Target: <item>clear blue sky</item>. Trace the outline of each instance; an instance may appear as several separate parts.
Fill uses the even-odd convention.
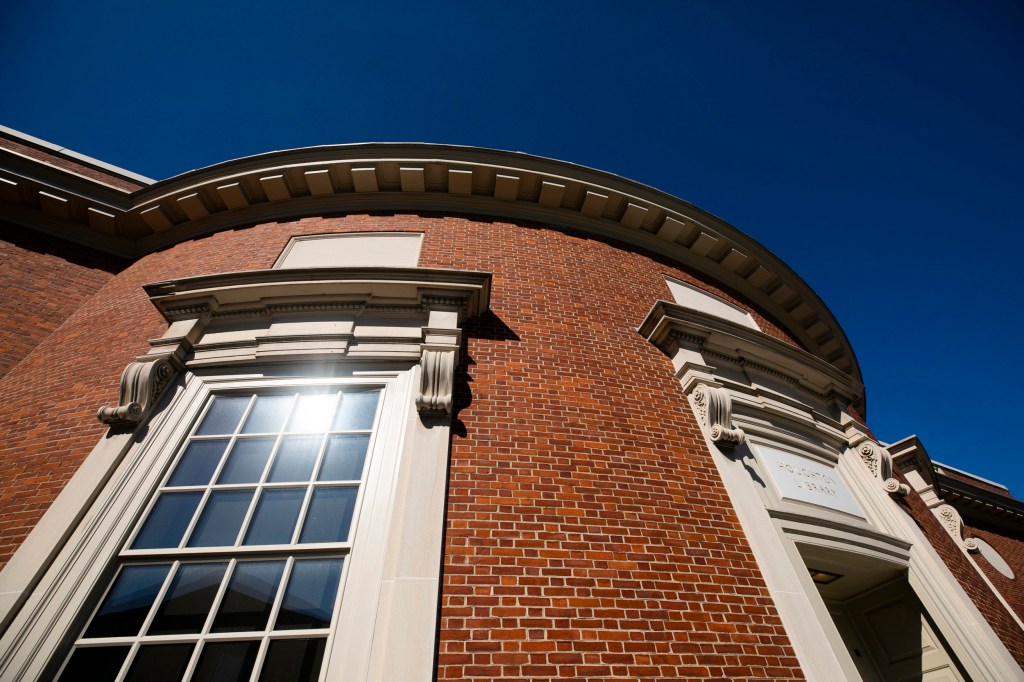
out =
[[[916,432],[934,458],[1002,482],[1024,498],[1024,456],[1015,430],[1021,411],[1024,256],[1024,5],[1014,0],[863,0],[844,2],[538,2],[360,3],[330,2],[54,2],[8,2],[0,30],[3,89],[0,123],[157,179],[228,159],[276,149],[357,141],[430,141],[518,150],[592,166],[656,186],[721,216],[770,248],[807,280],[833,310],[855,345],[868,385],[869,420],[879,437],[890,442]]]

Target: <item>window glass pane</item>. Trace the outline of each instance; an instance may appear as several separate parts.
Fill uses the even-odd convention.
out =
[[[122,569],[83,637],[89,638],[137,635],[171,567],[167,564],[151,565],[128,566]]]
[[[59,678],[59,682],[113,682],[130,650],[130,646],[100,647],[80,648],[75,650]]]
[[[348,393],[343,394],[342,404],[331,430],[359,430],[368,429],[372,427],[379,395],[379,391]]]
[[[191,678],[191,682],[229,682],[237,680],[243,681],[249,679],[259,648],[259,642],[221,642],[206,644],[200,656],[197,668]]]
[[[249,401],[249,397],[233,397],[217,396],[207,413],[197,431],[196,435],[210,435],[233,434]]]
[[[165,493],[161,494],[149,515],[144,525],[132,545],[132,549],[144,549],[177,547],[189,523],[202,496],[202,492],[183,492],[179,493]]]
[[[348,539],[358,488],[322,488],[314,490],[313,495],[300,538],[300,543],[343,542]]]
[[[254,406],[246,420],[241,433],[275,433],[280,431],[288,412],[293,396],[289,395],[272,396],[258,396]]]
[[[352,436],[330,436],[323,462],[317,478],[318,481],[333,480],[359,480],[362,475],[363,465],[369,441],[369,435],[356,435]]]
[[[276,630],[296,629],[319,628],[329,627],[342,567],[342,559],[295,560],[281,608],[276,621]]]
[[[280,489],[264,490],[257,508],[245,537],[243,545],[286,544],[290,543],[303,500],[305,496],[305,489]]]
[[[311,476],[318,452],[323,439],[321,436],[303,436],[297,437],[291,436],[283,439],[268,478],[268,482],[284,482],[309,481]]]
[[[212,632],[260,631],[265,629],[285,564],[283,560],[265,562],[242,562],[237,564],[212,627]]]
[[[198,563],[196,564],[182,564],[175,576],[147,633],[149,635],[197,633],[202,629],[227,566],[227,563]]]
[[[182,486],[207,485],[229,441],[224,439],[215,441],[195,441],[191,443],[178,463],[167,485],[172,486]]]
[[[312,682],[318,678],[325,647],[325,639],[288,639],[271,641],[259,680],[261,682],[277,682],[283,680],[299,682]]]
[[[275,442],[275,438],[257,438],[255,439],[237,439],[235,444],[217,480],[217,484],[254,483],[259,482]]]
[[[233,546],[238,534],[253,495],[253,490],[245,490],[217,491],[212,493],[186,546],[193,547]]]
[[[125,682],[180,682],[188,665],[194,646],[191,642],[186,644],[166,644],[141,646],[128,672]]]
[[[287,430],[291,432],[309,432],[326,431],[332,418],[337,395],[332,393],[330,394],[322,394],[300,395]]]

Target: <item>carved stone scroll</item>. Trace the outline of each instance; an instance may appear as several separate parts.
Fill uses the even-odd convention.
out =
[[[708,386],[701,383],[693,392],[693,398],[700,418],[710,430],[711,440],[721,446],[733,446],[740,443],[744,440],[745,434],[741,429],[733,428],[731,413],[732,407],[730,395],[726,389]]]
[[[978,544],[973,538],[965,538],[963,534],[963,523],[962,518],[957,510],[949,504],[944,504],[932,510],[935,514],[954,541],[969,552],[975,553],[981,551]]]
[[[421,381],[420,390],[416,400],[417,409],[421,414],[432,415],[444,415],[452,413],[454,372],[456,357],[456,349],[444,350],[424,349],[422,353],[421,368]]]
[[[881,481],[883,490],[892,495],[905,496],[910,492],[909,485],[901,483],[894,477],[892,457],[885,449],[878,447],[870,441],[864,441],[858,449],[861,458],[873,476]]]
[[[881,457],[876,447],[871,442],[864,442],[859,449],[860,456],[870,472],[875,478],[880,477]]]
[[[101,407],[96,416],[101,422],[114,427],[133,426],[142,420],[159,398],[163,391],[176,375],[176,369],[166,359],[157,359],[147,362],[133,362],[126,367],[120,380],[119,405],[112,407]]]

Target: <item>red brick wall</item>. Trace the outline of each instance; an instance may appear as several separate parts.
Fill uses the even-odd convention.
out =
[[[21,228],[0,221],[0,377],[4,376],[42,340],[61,324],[81,303],[92,295],[126,264],[118,259],[51,237],[29,232]]]
[[[1004,527],[975,520],[964,516],[964,537],[975,537],[983,540],[993,547],[1010,567],[1016,578],[1011,579],[998,572],[980,553],[974,555],[975,560],[995,587],[1014,610],[1020,618],[1024,619],[1024,565],[1024,535],[1019,529],[1015,532]]]
[[[1024,668],[1024,634],[1005,607],[1001,604],[931,511],[917,493],[912,493],[903,499],[905,508],[911,515],[936,551],[983,615],[1017,662]]]
[[[674,679],[801,679],[799,667],[668,359],[634,331],[655,300],[669,297],[663,273],[699,284],[694,277],[651,256],[583,235],[487,220],[409,215],[354,215],[259,225],[187,242],[139,260],[105,285],[0,382],[0,475],[6,482],[0,506],[12,512],[0,518],[0,558],[6,559],[104,432],[94,417],[97,407],[115,402],[120,371],[166,328],[139,288],[146,282],[223,271],[270,267],[290,236],[318,232],[412,229],[425,233],[421,266],[486,270],[494,273],[491,313],[469,324],[453,431],[439,650],[439,679],[655,678]],[[762,327],[783,339],[783,332],[752,310]]]

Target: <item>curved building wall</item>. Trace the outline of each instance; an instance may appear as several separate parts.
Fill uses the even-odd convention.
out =
[[[25,294],[9,307],[21,315],[40,302],[39,323],[0,383],[0,567],[0,679],[47,679],[107,646],[131,667],[160,639],[144,628],[103,643],[83,621],[129,566],[194,564],[220,561],[229,573],[256,556],[291,566],[319,557],[346,566],[326,627],[300,635],[327,648],[326,675],[358,679],[901,679],[927,672],[950,679],[1016,679],[1024,658],[1016,583],[972,555],[971,532],[1017,567],[1018,549],[1008,534],[986,534],[942,504],[927,455],[916,439],[880,445],[858,414],[865,398],[853,352],[832,314],[808,287],[762,246],[697,208],[615,176],[525,155],[419,145],[370,145],[280,152],[212,167],[129,193],[117,184],[61,199],[49,182],[81,183],[59,164],[43,168],[17,159],[18,181],[1,179],[0,208],[17,220],[131,257],[84,256],[55,237],[32,239],[10,252],[18,262],[10,277]],[[195,443],[224,443],[212,466],[226,468],[241,442],[269,441],[264,430],[192,431],[220,405],[314,395],[331,393],[343,407],[353,395],[378,395],[362,477],[272,480],[270,463],[256,479],[224,483],[212,469],[185,494],[173,480]],[[287,540],[253,547],[243,543],[274,486],[282,492],[305,490],[305,510],[323,489],[355,491],[345,536],[303,547],[304,510]],[[203,499],[183,518],[192,525],[169,543],[137,548],[134,538],[163,500]],[[248,514],[228,542],[191,544],[216,496],[249,495]],[[196,630],[183,640],[194,669],[218,644],[218,633]],[[253,626],[240,640],[259,643],[263,671],[282,632]],[[959,492],[978,503],[999,491],[967,477]],[[327,444],[361,429],[335,426],[318,435]],[[32,284],[39,264],[55,264],[52,284]],[[998,518],[1009,519],[1023,507],[1006,494]],[[291,241],[297,237],[355,234],[358,238]],[[274,443],[297,437],[280,423]]]
[[[167,327],[141,289],[143,283],[217,272],[269,268],[292,236],[357,231],[418,231],[424,234],[420,266],[493,272],[490,313],[468,324],[456,395],[447,517],[439,677],[492,677],[511,673],[540,677],[571,671],[580,677],[616,674],[686,677],[695,673],[691,648],[698,642],[718,664],[699,668],[703,675],[724,676],[754,655],[764,675],[779,679],[800,677],[795,660],[703,443],[698,426],[675,382],[670,360],[634,330],[655,301],[669,297],[664,275],[688,281],[742,305],[740,300],[656,258],[572,231],[465,217],[388,214],[313,218],[241,228],[186,242],[140,259],[105,285],[0,385],[6,399],[0,410],[5,449],[0,455],[0,476],[10,484],[5,494],[33,505],[0,520],[5,559],[105,432],[90,413],[116,395],[119,371]],[[782,339],[786,335],[748,305],[760,325]],[[54,405],[53,396],[75,385],[74,394]],[[24,414],[37,415],[25,431]]]
[[[3,293],[0,297],[0,378],[27,356],[40,341],[55,330],[82,302],[90,297],[128,263],[121,259],[70,244],[61,239],[42,237],[0,220],[0,266],[3,270]]]

